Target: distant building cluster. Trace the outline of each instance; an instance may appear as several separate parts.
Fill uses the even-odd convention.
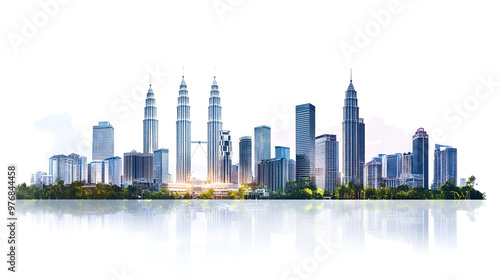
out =
[[[342,128],[342,165],[338,164],[340,160],[339,140],[335,134],[316,135],[316,107],[308,103],[295,106],[295,159],[291,158],[290,147],[275,146],[273,158],[271,154],[271,126],[262,125],[254,128],[253,143],[252,136],[241,136],[238,143],[239,163],[233,163],[233,147],[231,131],[223,128],[221,99],[218,85],[215,76],[210,89],[207,126],[207,139],[202,141],[192,141],[191,133],[190,106],[187,85],[183,75],[180,85],[177,105],[175,165],[175,183],[169,171],[169,149],[159,148],[157,109],[153,90],[150,83],[146,96],[143,125],[143,150],[124,153],[122,158],[114,154],[114,127],[106,120],[93,127],[92,162],[87,162],[87,157],[75,154],[52,156],[49,160],[49,173],[39,171],[32,175],[32,184],[48,185],[61,180],[68,184],[75,181],[84,181],[88,184],[111,184],[125,187],[135,184],[145,189],[158,190],[166,187],[177,190],[200,189],[203,184],[212,187],[220,186],[216,193],[227,191],[230,185],[251,184],[262,186],[269,191],[286,190],[287,181],[298,180],[309,180],[322,189],[333,191],[336,185],[348,183],[379,188],[384,184],[393,187],[406,184],[411,188],[420,186],[429,189],[429,136],[423,128],[418,128],[412,138],[412,151],[404,153],[380,154],[365,163],[365,123],[359,112],[357,93],[352,82],[352,73],[350,82],[345,93]],[[447,145],[436,145],[434,153],[434,178],[432,186],[438,187],[450,180],[457,184],[457,149]],[[207,167],[207,179],[203,180],[193,178],[191,168],[191,144],[206,145]],[[462,178],[460,184],[466,184]]]

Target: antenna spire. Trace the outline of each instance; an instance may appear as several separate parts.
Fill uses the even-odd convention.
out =
[[[350,82],[352,82],[352,67],[350,70]]]
[[[149,74],[150,76],[150,88],[151,86],[151,74]]]
[[[214,66],[214,80],[216,77],[216,66]]]

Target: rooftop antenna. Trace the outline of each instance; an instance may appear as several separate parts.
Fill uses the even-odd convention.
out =
[[[216,66],[214,66],[214,80],[216,77]]]
[[[182,68],[182,78],[184,78],[184,65]]]
[[[352,82],[352,67],[350,70],[350,82]]]
[[[149,74],[150,76],[150,88],[151,86],[151,74]]]

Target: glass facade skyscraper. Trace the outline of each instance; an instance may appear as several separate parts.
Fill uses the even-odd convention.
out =
[[[146,105],[144,109],[143,132],[143,153],[153,153],[154,150],[158,149],[158,130],[157,109],[155,103],[154,94],[150,83],[149,89],[147,94]]]
[[[121,186],[122,176],[123,175],[122,170],[122,158],[117,156],[106,159],[104,162],[105,162],[105,174],[107,177],[106,183],[113,185]]]
[[[457,149],[450,146],[436,144],[434,152],[434,176],[433,187],[438,188],[443,185],[449,180],[452,180],[455,185],[459,184],[458,183],[457,178]]]
[[[153,152],[153,181],[155,186],[155,190],[160,190],[159,186],[164,183],[168,183],[169,175],[169,167],[168,169],[169,161],[169,149],[158,149]]]
[[[385,178],[398,178],[401,176],[402,170],[402,155],[401,153],[397,153],[395,154],[383,155],[382,158],[382,177]]]
[[[183,75],[179,91],[177,111],[176,134],[177,139],[176,144],[177,145],[176,152],[176,179],[177,183],[186,183],[190,181],[191,171],[191,131],[190,110],[187,86]]]
[[[296,180],[302,180],[308,178],[312,178],[314,174],[315,154],[315,105],[309,104],[296,105]]]
[[[418,176],[418,175],[422,176],[423,180],[423,187],[428,189],[429,163],[429,159],[428,146],[429,136],[423,128],[419,128],[413,136],[413,140],[412,147],[413,145],[412,160],[412,174]]]
[[[350,181],[354,183],[363,185],[363,171],[365,160],[365,125],[363,119],[359,117],[359,110],[357,97],[357,93],[352,83],[352,76],[346,93],[343,110],[343,121],[342,125],[343,131],[343,182],[346,183]]]
[[[68,156],[62,154],[60,155],[55,155],[49,158],[49,175],[52,176],[53,182],[56,182],[60,180],[63,180],[65,184],[70,184],[75,181],[80,181],[87,180],[88,168],[87,162],[87,158],[73,153]]]
[[[289,160],[290,160],[290,148],[288,147],[279,146],[275,146],[275,158],[283,158]]]
[[[218,86],[214,75],[214,80],[211,87],[209,102],[208,112],[207,133],[207,165],[208,168],[207,181],[211,183],[219,183],[220,165],[220,155],[219,146],[220,132],[222,129],[221,110],[221,106]]]
[[[239,184],[246,183],[252,183],[252,140],[250,136],[246,136],[239,139]]]
[[[256,181],[258,176],[257,171],[257,165],[259,161],[269,159],[271,158],[271,127],[263,125],[254,128],[254,155],[255,173],[256,171],[255,177]]]
[[[99,160],[103,160],[110,157],[114,157],[114,129],[112,125],[107,121],[102,121],[104,122],[99,122],[97,126],[93,126],[93,135],[92,158],[93,161]]]
[[[339,144],[336,139],[336,135],[325,134],[320,136],[316,137],[315,142],[315,162],[315,182],[317,187],[333,192],[335,186],[339,179]]]

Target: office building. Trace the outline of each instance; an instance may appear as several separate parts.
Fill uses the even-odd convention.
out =
[[[191,181],[191,132],[190,109],[188,92],[186,83],[183,75],[179,91],[177,111],[176,132],[176,178],[177,183],[186,183]]]
[[[333,192],[335,186],[339,180],[339,144],[336,139],[336,135],[325,134],[315,138],[315,182],[317,187],[323,189]]]
[[[252,140],[250,136],[246,136],[239,139],[239,184],[245,184],[252,183]]]
[[[143,131],[143,153],[147,153],[152,154],[154,150],[158,149],[158,129],[157,110],[155,102],[154,94],[150,83],[147,94],[146,103],[144,110]]]
[[[92,156],[92,161],[102,160],[114,156],[114,129],[112,125],[107,121],[102,121],[104,122],[99,122],[97,126],[93,126],[93,135]]]
[[[214,75],[214,80],[212,84],[210,94],[208,111],[207,134],[207,168],[208,166],[207,182],[212,183],[217,183],[219,178],[220,170],[220,153],[219,148],[220,132],[222,129],[221,106],[218,86]]]
[[[315,153],[315,106],[309,103],[296,106],[296,180],[303,180],[307,178],[312,178],[314,175]]]
[[[413,148],[412,155],[412,175],[421,175],[423,180],[423,187],[428,189],[428,175],[429,167],[428,146],[429,136],[423,128],[419,128],[413,136],[413,140],[412,144]]]
[[[450,146],[436,144],[434,152],[434,176],[433,187],[438,188],[446,183],[446,181],[451,180],[455,186],[457,183],[457,149]]]

